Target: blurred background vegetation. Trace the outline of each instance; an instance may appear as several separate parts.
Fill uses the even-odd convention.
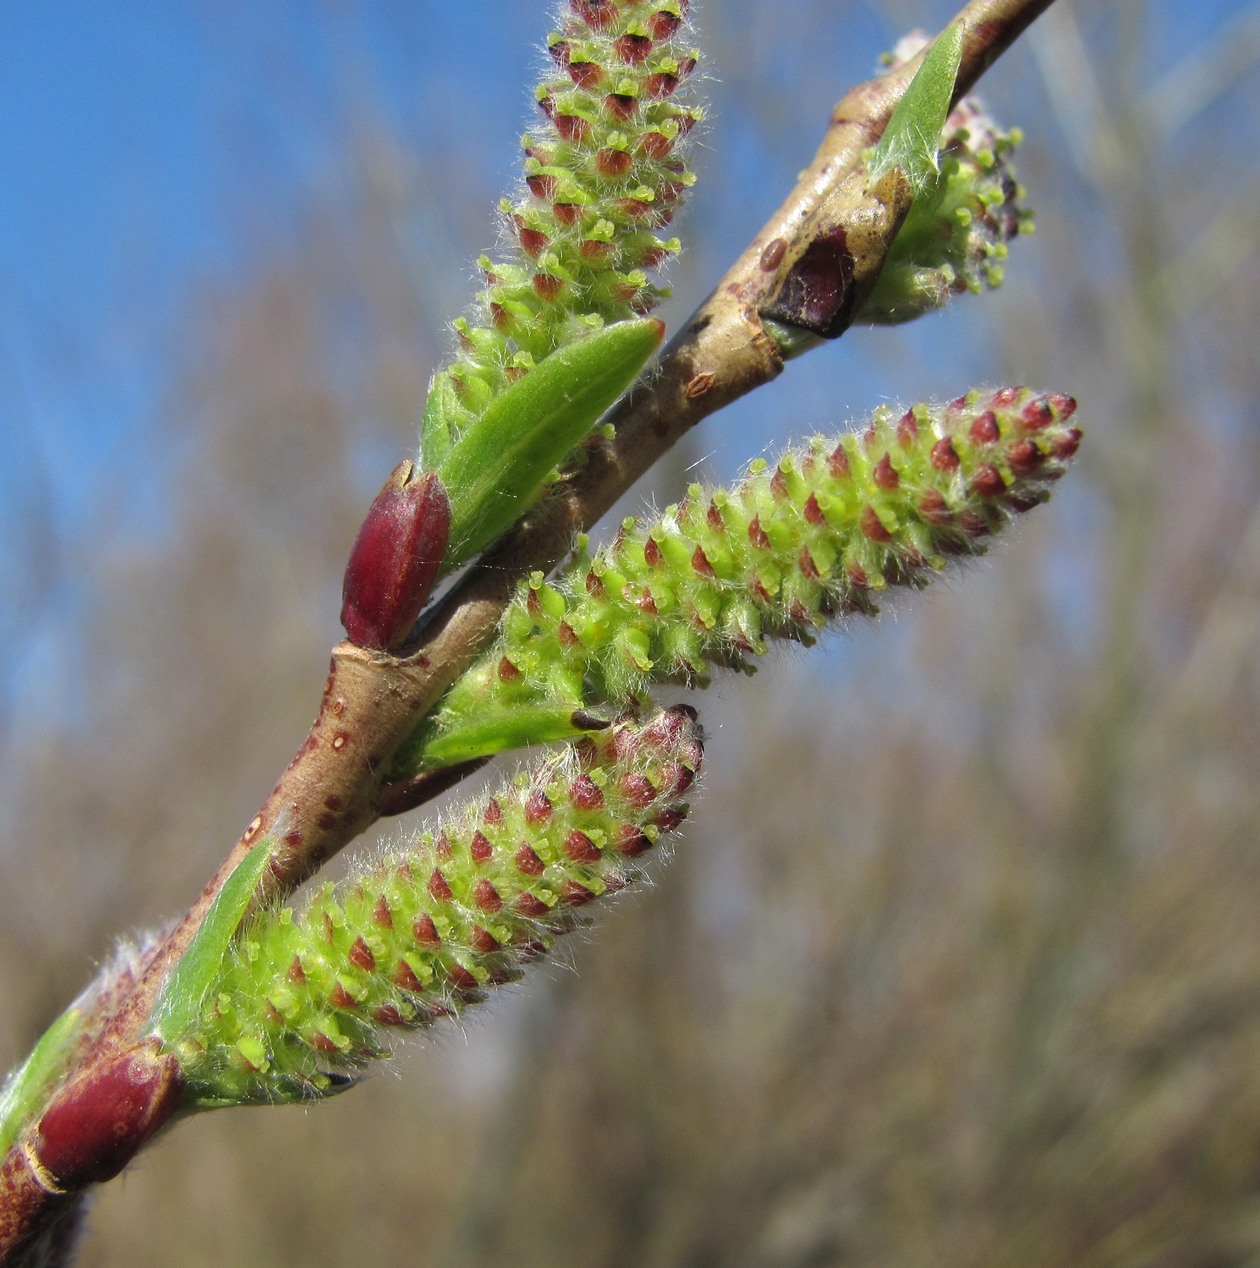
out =
[[[881,400],[953,396],[974,383],[1018,382],[1077,394],[1088,439],[1065,486],[992,557],[869,626],[773,657],[751,682],[726,679],[699,701],[711,736],[703,791],[676,856],[550,967],[450,1032],[408,1045],[395,1069],[325,1107],[223,1112],[180,1127],[98,1197],[82,1262],[97,1265],[763,1265],[1222,1266],[1260,1263],[1260,364],[1256,354],[1260,216],[1256,145],[1260,4],[1061,0],[981,86],[999,118],[1027,129],[1019,164],[1039,216],[1036,237],[1016,244],[1005,288],[903,331],[855,333],[704,427],[634,498],[670,499],[698,469],[717,480],[783,439],[854,420]],[[235,266],[205,265],[170,319],[161,390],[138,430],[89,465],[90,501],[70,516],[56,493],[85,472],[12,391],[1,578],[9,668],[0,680],[0,1066],[18,1058],[124,929],[152,925],[186,905],[287,761],[317,704],[347,550],[368,499],[414,437],[427,381],[492,233],[489,209],[514,163],[526,74],[549,5],[482,5],[478,41],[443,44],[415,6],[364,0],[313,7],[300,20],[321,37],[331,109],[306,110],[309,65],[246,9],[194,9],[222,66],[222,126],[240,145],[223,194]],[[948,3],[712,0],[701,6],[713,107],[668,320],[679,322],[777,203],[819,139],[829,105],[905,28],[944,22]],[[434,123],[388,110],[387,71],[446,63]],[[26,322],[25,347],[43,347],[69,401],[97,387],[39,322]],[[234,132],[233,84],[273,96],[274,130]],[[507,115],[488,122],[478,105],[479,77],[513,75]],[[274,200],[287,153],[317,151],[316,176]],[[144,241],[105,241],[102,250],[143,262]]]

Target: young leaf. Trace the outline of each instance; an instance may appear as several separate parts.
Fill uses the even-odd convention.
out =
[[[941,136],[950,108],[962,53],[963,29],[959,23],[946,28],[927,52],[919,69],[897,105],[868,165],[872,182],[896,166],[902,168],[916,194],[930,187],[938,172],[937,159]]]
[[[24,1063],[13,1071],[0,1089],[0,1156],[5,1155],[44,1103],[48,1095],[66,1070],[75,1043],[84,1028],[83,1012],[77,1001],[48,1027]]]
[[[445,567],[452,568],[477,554],[510,527],[533,504],[552,470],[631,384],[660,343],[664,327],[658,319],[643,319],[615,323],[553,353],[499,396],[450,451],[437,470],[451,504],[451,532]]]
[[[184,1037],[199,1014],[204,997],[220,972],[232,939],[270,859],[271,841],[264,838],[245,858],[232,873],[215,899],[187,950],[165,985],[154,1009],[152,1030],[165,1044],[172,1045]]]

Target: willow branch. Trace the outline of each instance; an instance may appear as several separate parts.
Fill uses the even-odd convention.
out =
[[[382,816],[418,805],[451,782],[437,777],[392,785],[387,780],[398,747],[490,640],[519,579],[536,569],[549,570],[567,553],[576,534],[590,528],[675,442],[706,416],[777,377],[785,364],[779,341],[765,314],[813,242],[837,242],[875,275],[899,223],[896,189],[868,190],[861,154],[881,137],[893,109],[917,69],[921,57],[850,90],[833,109],[821,146],[789,195],[666,349],[653,376],[617,406],[609,417],[614,436],[589,444],[586,463],[453,588],[399,655],[369,652],[345,642],[335,647],[318,715],[301,747],[256,815],[187,913],[148,957],[133,986],[105,1019],[75,1078],[126,1051],[141,1038],[163,980],[184,951],[225,880],[260,839],[271,838],[276,847],[261,900],[289,892]],[[26,1246],[61,1222],[74,1200],[41,1174],[24,1140],[0,1164],[0,1265],[19,1262]],[[963,95],[1053,0],[972,0],[955,16],[966,32],[955,98]],[[826,337],[842,335],[854,310],[853,296],[827,294]]]

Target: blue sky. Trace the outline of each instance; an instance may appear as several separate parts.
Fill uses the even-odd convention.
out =
[[[391,0],[320,6],[290,2],[215,5],[202,0],[64,0],[0,5],[0,166],[5,192],[0,211],[0,607],[29,591],[39,543],[26,537],[31,508],[44,512],[62,546],[93,530],[104,491],[125,487],[137,530],[162,511],[163,485],[151,475],[150,427],[168,384],[171,342],[199,285],[247,275],[259,240],[282,241],[287,220],[335,169],[334,147],[355,111],[366,108],[404,140],[464,151],[484,182],[485,204],[450,214],[480,217],[491,242],[490,210],[516,169],[515,140],[526,119],[527,85],[550,4],[436,4]],[[703,183],[691,211],[706,228],[693,265],[706,282],[769,212],[818,135],[793,119],[820,122],[839,87],[869,69],[893,34],[867,5],[839,6],[823,25],[799,32],[780,20],[784,8],[739,0],[710,0],[748,38],[734,66],[730,48],[714,48],[714,117],[699,162]],[[1243,7],[1234,0],[1175,6],[1163,1],[1149,7],[1164,15],[1150,67],[1161,70]],[[905,337],[911,375],[929,382],[940,364],[967,364],[974,329],[969,318]],[[844,340],[851,401],[831,423],[880,399],[888,364],[868,364],[868,342]],[[992,77],[997,100],[1019,100],[1032,60],[1020,49]],[[806,399],[825,400],[835,363],[797,374],[792,390]],[[770,396],[736,415],[754,446],[772,433],[758,422],[777,408]],[[953,5],[927,0],[912,9],[929,25],[946,19]],[[469,273],[468,261],[450,262],[453,293]],[[804,137],[799,153],[782,144],[783,135]],[[435,329],[453,314],[434,313]]]

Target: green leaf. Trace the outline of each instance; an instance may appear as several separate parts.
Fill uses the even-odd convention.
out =
[[[230,944],[270,859],[272,841],[266,838],[250,851],[229,877],[212,903],[200,927],[164,987],[154,1009],[152,1032],[168,1045],[178,1042],[192,1027],[199,1014],[204,997],[221,972]]]
[[[84,1019],[83,1010],[75,1004],[60,1015],[46,1030],[24,1063],[10,1074],[0,1091],[0,1157],[4,1156],[45,1104],[49,1095],[67,1067],[73,1048],[83,1029]]]
[[[436,769],[518,748],[570,739],[600,727],[602,722],[572,705],[515,708],[483,718],[472,724],[436,736],[423,745],[420,767]]]
[[[868,164],[872,182],[893,168],[902,168],[916,194],[930,187],[938,174],[937,159],[942,131],[950,110],[962,52],[963,28],[960,23],[946,28],[927,51],[921,66],[899,101]]]
[[[456,443],[437,469],[451,502],[452,524],[445,566],[449,570],[478,553],[515,523],[535,502],[556,464],[583,439],[600,416],[626,391],[660,343],[664,325],[654,318],[618,322],[555,351],[500,395]],[[425,434],[441,434],[441,404],[435,403],[432,423],[426,409]]]

